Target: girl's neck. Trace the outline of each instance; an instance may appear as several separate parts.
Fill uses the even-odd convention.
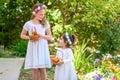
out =
[[[66,46],[62,46],[63,50],[64,49],[68,48]]]
[[[39,24],[40,23],[39,20],[33,19],[32,18],[32,22],[35,24]]]

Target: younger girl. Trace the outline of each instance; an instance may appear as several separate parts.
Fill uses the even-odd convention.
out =
[[[73,52],[71,48],[70,47],[73,43],[74,45],[75,40],[75,36],[67,33],[66,33],[62,35],[59,40],[59,43],[60,45],[62,47],[57,49],[56,57],[60,60],[56,63],[54,64],[56,64],[55,71],[54,80],[77,80],[77,78],[73,62]]]
[[[45,19],[46,6],[42,4],[38,4],[34,5],[34,6],[32,10],[32,13],[31,20],[27,21],[24,25],[21,33],[21,38],[24,39],[29,40],[28,44],[26,57],[25,62],[25,69],[32,69],[32,74],[33,80],[38,80],[38,74],[40,71],[40,74],[41,80],[46,80],[46,69],[45,69],[46,67],[50,68],[51,66],[50,57],[49,53],[48,44],[47,40],[50,40],[52,37],[51,33],[50,28],[49,22]],[[28,36],[27,34],[28,31]]]

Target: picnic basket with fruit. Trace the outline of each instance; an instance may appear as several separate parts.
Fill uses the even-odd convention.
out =
[[[38,39],[40,36],[40,34],[38,34],[35,27],[33,27],[32,32],[33,33],[29,36],[31,41],[32,39],[33,41],[38,40]]]

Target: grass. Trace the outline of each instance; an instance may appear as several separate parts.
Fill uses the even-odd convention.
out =
[[[4,52],[0,52],[0,58],[16,58],[18,56],[14,56],[11,51],[7,51],[7,50]]]
[[[19,75],[19,80],[32,80],[32,74],[31,70],[25,70],[24,68],[24,64],[21,69],[20,76]],[[47,76],[47,80],[54,80],[54,67],[56,66],[52,65],[52,68],[46,68]],[[51,58],[55,56],[53,55],[52,55]]]
[[[31,70],[26,70],[25,71],[24,66],[22,66],[19,78],[19,80],[32,80],[32,74]],[[54,77],[54,67],[53,67],[50,69],[47,68],[46,70],[47,74],[47,80],[55,80],[53,79]]]
[[[26,70],[24,69],[24,65],[23,65],[20,72],[19,79],[17,80],[32,80],[32,74],[31,70]],[[47,80],[55,80],[53,79],[54,77],[54,66],[51,67],[53,68],[47,69],[49,68],[46,69],[47,75]],[[4,53],[0,52],[0,58],[16,58],[16,56],[12,55],[13,54],[9,51],[5,51]]]
[[[19,80],[32,80],[32,75],[31,70],[25,70],[23,66],[21,69],[20,77],[19,75]],[[53,68],[47,69],[46,68],[47,76],[47,80],[54,80],[54,66],[51,67]],[[82,77],[81,79],[77,79],[80,80],[84,80]],[[81,76],[80,75],[80,77],[81,77]]]
[[[0,58],[5,58],[9,56],[3,53],[0,53]]]

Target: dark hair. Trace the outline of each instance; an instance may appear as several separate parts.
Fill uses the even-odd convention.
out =
[[[32,20],[35,16],[33,15],[35,14],[42,9],[46,9],[47,7],[45,5],[41,4],[35,4],[32,9],[32,13],[31,18]],[[44,26],[46,25],[46,18],[45,17],[39,22]]]
[[[67,47],[69,47],[74,44],[76,40],[76,36],[72,34],[64,33],[62,36],[65,42],[67,42],[66,48]]]

